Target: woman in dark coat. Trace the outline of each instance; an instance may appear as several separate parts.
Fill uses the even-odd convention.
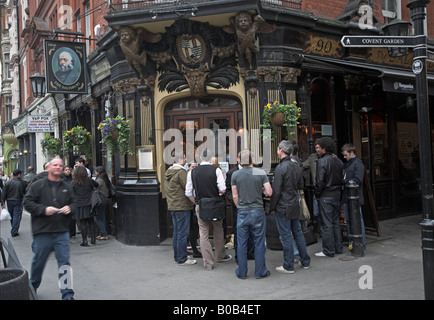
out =
[[[87,235],[89,229],[90,232],[91,240],[91,244],[96,244],[96,228],[92,212],[91,211],[91,197],[94,187],[98,187],[98,183],[93,180],[89,177],[85,167],[83,166],[77,166],[73,172],[73,177],[71,185],[73,186],[74,194],[76,198],[77,202],[77,209],[74,214],[74,219],[80,221],[80,228],[82,236],[82,241],[81,246],[88,246]]]
[[[106,213],[109,201],[108,197],[111,184],[105,169],[101,166],[96,166],[95,171],[96,178],[95,181],[99,184],[98,188],[104,195],[103,201],[101,205],[95,209],[98,211],[95,217],[95,221],[100,231],[100,235],[96,237],[99,240],[108,240],[106,228]]]

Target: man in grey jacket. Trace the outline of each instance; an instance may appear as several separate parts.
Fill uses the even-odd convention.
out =
[[[30,281],[36,291],[42,281],[42,274],[46,263],[51,252],[54,251],[58,263],[59,271],[59,285],[63,300],[73,300],[74,294],[72,287],[72,271],[69,260],[69,229],[71,216],[76,207],[76,203],[72,187],[69,183],[61,179],[61,175],[63,171],[63,162],[61,158],[56,157],[49,162],[46,168],[48,176],[32,183],[24,198],[24,207],[31,215],[31,224],[33,236],[32,248],[34,255],[31,266]]]

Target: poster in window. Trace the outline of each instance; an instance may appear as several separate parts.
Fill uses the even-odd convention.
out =
[[[46,72],[46,87],[48,93],[81,94],[87,93],[86,59],[86,50],[85,43],[54,40],[44,40],[45,54],[46,64],[45,62]]]

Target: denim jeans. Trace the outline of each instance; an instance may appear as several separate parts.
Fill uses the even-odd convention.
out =
[[[7,208],[10,214],[11,218],[11,234],[12,236],[18,233],[19,228],[22,217],[23,205],[23,201],[21,200],[7,200]]]
[[[347,223],[347,229],[348,237],[349,241],[351,241],[350,234],[351,236],[350,227],[350,222],[349,215],[348,204],[346,203],[344,203],[344,210]],[[363,215],[361,206],[359,206],[360,212],[362,234],[363,236],[363,246],[365,250],[367,250],[366,249],[365,228],[364,223]]]
[[[261,278],[267,275],[268,271],[265,262],[265,254],[266,250],[265,239],[266,223],[264,210],[258,209],[238,211],[237,214],[237,247],[238,267],[235,272],[239,278],[246,278],[247,276],[248,266],[247,259],[249,235],[253,235],[255,264],[255,278]]]
[[[321,224],[320,226],[322,241],[323,253],[328,256],[334,256],[335,254],[339,254],[343,252],[342,240],[340,224],[339,218],[340,214],[340,198],[321,197],[318,201],[319,209],[319,215]]]
[[[238,261],[237,252],[237,217],[238,211],[237,207],[233,204],[231,205],[232,209],[234,225],[233,229],[234,241],[233,239],[235,253],[235,257],[236,261]],[[254,255],[254,243],[253,234],[250,233],[249,236],[247,248],[247,253],[248,259],[250,259],[255,256]]]
[[[43,233],[34,235],[34,238],[32,244],[32,250],[34,254],[32,261],[31,268],[30,282],[36,291],[42,280],[42,276],[44,268],[51,252],[54,251],[59,269],[64,266],[70,266],[69,257],[70,259],[69,248],[69,232],[57,232],[53,233]],[[64,300],[74,296],[74,292],[71,285],[66,288],[61,288],[60,291]],[[63,272],[59,272],[59,278],[65,273]]]
[[[285,270],[294,271],[294,244],[293,246],[294,239],[298,249],[300,257],[300,261],[304,267],[310,266],[311,259],[307,252],[306,244],[303,233],[301,227],[299,219],[288,219],[284,214],[281,218],[277,211],[275,215],[277,227],[280,235],[280,240],[282,244],[283,250],[284,260],[283,267]]]
[[[184,263],[187,259],[187,241],[189,233],[190,227],[190,217],[191,213],[190,210],[182,210],[180,211],[170,211],[172,216],[173,230],[174,228],[173,235],[173,240],[174,260],[178,263]]]

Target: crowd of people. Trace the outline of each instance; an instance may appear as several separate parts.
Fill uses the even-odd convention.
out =
[[[351,179],[362,187],[365,169],[352,144],[345,144],[340,151],[346,161],[345,166],[336,154],[335,142],[330,137],[322,137],[315,142],[315,152],[303,163],[297,155],[297,144],[283,139],[279,144],[276,152],[280,162],[274,170],[272,183],[264,170],[254,166],[254,153],[248,149],[239,152],[236,166],[226,173],[221,169],[216,158],[201,155],[199,163],[191,162],[186,166],[185,153],[175,153],[173,165],[166,170],[164,185],[168,208],[172,217],[173,231],[173,251],[175,263],[181,266],[198,264],[196,258],[202,258],[203,267],[209,271],[213,270],[217,263],[230,261],[233,257],[226,252],[226,235],[225,212],[210,219],[210,212],[217,212],[218,199],[229,200],[232,207],[235,257],[237,265],[235,273],[239,279],[246,279],[248,272],[248,259],[255,259],[254,273],[257,280],[271,275],[266,265],[266,218],[264,196],[269,198],[269,213],[274,214],[283,250],[283,264],[275,268],[278,273],[294,274],[296,262],[303,269],[310,269],[311,258],[308,254],[300,220],[302,190],[309,185],[314,191],[313,220],[319,223],[322,240],[322,250],[314,254],[319,257],[332,257],[343,252],[342,237],[339,218],[342,203],[348,221],[348,201],[343,190],[346,183]],[[2,208],[6,204],[11,216],[11,236],[17,236],[23,207],[31,214],[31,224],[33,236],[32,250],[34,254],[31,265],[30,282],[36,291],[41,282],[42,273],[50,253],[54,250],[59,267],[69,265],[69,239],[76,235],[77,227],[81,232],[81,246],[88,246],[88,234],[92,245],[98,240],[107,240],[106,221],[106,212],[110,199],[111,184],[104,167],[96,167],[94,180],[82,157],[76,160],[73,168],[63,165],[63,159],[56,157],[44,165],[44,171],[36,174],[31,166],[23,179],[21,170],[14,170],[10,179],[6,181],[0,179]],[[91,195],[94,189],[99,189],[104,196],[100,205],[93,209]],[[74,299],[73,289],[66,286],[61,288],[62,299]],[[363,203],[363,188],[359,188],[360,217],[362,222],[363,244],[366,249],[361,207]],[[214,199],[216,208],[205,206],[206,199]],[[189,243],[194,252],[187,252]],[[213,242],[209,241],[212,227]]]
[[[342,203],[348,223],[348,203],[344,187],[349,180],[354,180],[359,186],[359,207],[362,224],[363,244],[365,248],[363,217],[361,209],[363,202],[363,182],[365,167],[357,156],[355,147],[349,143],[342,146],[341,152],[346,163],[342,162],[336,154],[336,143],[329,137],[321,137],[315,143],[315,151],[304,163],[297,155],[298,148],[295,142],[284,140],[279,143],[277,153],[280,162],[274,170],[272,184],[264,170],[254,166],[254,154],[249,150],[243,150],[238,155],[236,166],[225,173],[213,159],[200,156],[200,163],[190,163],[186,169],[186,158],[184,153],[175,154],[174,163],[166,172],[164,183],[168,206],[173,221],[173,240],[174,260],[179,265],[193,265],[198,262],[189,256],[187,249],[189,241],[194,252],[193,258],[202,257],[205,270],[212,270],[217,262],[224,262],[233,259],[225,251],[225,219],[217,218],[213,220],[205,219],[211,210],[208,206],[201,212],[201,203],[205,208],[205,199],[215,199],[216,207],[220,196],[228,199],[232,206],[235,259],[238,265],[235,271],[237,277],[244,280],[247,276],[249,259],[255,259],[255,278],[260,279],[270,275],[265,259],[266,243],[266,217],[264,202],[264,197],[270,197],[269,213],[275,215],[276,224],[283,250],[283,264],[274,269],[278,272],[288,274],[294,273],[296,263],[303,269],[310,269],[311,258],[307,252],[305,239],[300,221],[301,203],[303,196],[303,189],[310,186],[314,192],[312,221],[318,223],[322,242],[322,250],[314,255],[318,257],[331,257],[343,253],[342,233],[340,222],[340,215]],[[209,233],[212,225],[214,250],[209,239]],[[198,233],[200,241],[200,253],[197,247]]]
[[[82,241],[80,246],[88,246],[88,234],[91,244],[96,244],[96,240],[107,240],[106,221],[106,215],[109,202],[111,183],[104,168],[99,166],[94,169],[95,179],[92,178],[91,170],[85,166],[85,159],[81,158],[76,159],[74,167],[64,166],[62,158],[57,157],[44,164],[44,171],[36,174],[33,167],[28,167],[28,173],[21,179],[22,171],[18,169],[14,170],[10,179],[5,182],[1,189],[1,198],[2,208],[7,207],[11,217],[11,237],[19,236],[19,230],[23,207],[31,214],[31,227],[33,236],[32,249],[34,254],[31,265],[30,282],[35,290],[40,286],[42,274],[50,253],[54,251],[59,268],[63,266],[69,266],[69,254],[70,238],[76,236],[77,228],[81,233]],[[62,299],[67,300],[74,300],[74,294],[73,289],[67,286],[61,289]],[[91,196],[94,190],[99,190],[103,196],[99,205],[93,208]]]

